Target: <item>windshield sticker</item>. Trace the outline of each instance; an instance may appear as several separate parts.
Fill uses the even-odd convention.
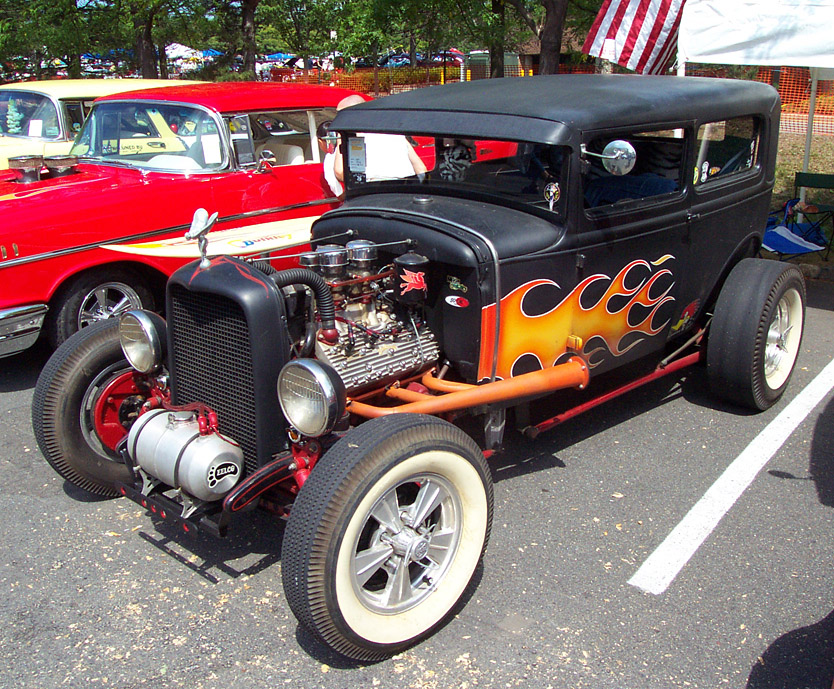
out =
[[[43,120],[30,120],[28,124],[28,136],[33,137],[41,137],[43,133]]]
[[[544,199],[548,202],[550,211],[554,211],[554,205],[560,200],[561,193],[559,183],[551,182],[544,187]]]
[[[366,156],[365,143],[363,137],[350,137],[348,144],[348,164],[351,171],[358,173],[364,173],[366,170]]]
[[[218,136],[207,136],[202,138],[203,153],[206,164],[218,164],[222,162],[221,150],[220,145],[220,140]]]

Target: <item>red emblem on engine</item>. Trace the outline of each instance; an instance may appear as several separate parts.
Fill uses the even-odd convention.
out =
[[[425,272],[414,272],[403,268],[401,277],[403,281],[400,286],[402,295],[414,290],[418,290],[427,291],[427,286],[425,280]]]

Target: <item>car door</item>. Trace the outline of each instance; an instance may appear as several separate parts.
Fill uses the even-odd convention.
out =
[[[692,262],[699,268],[692,272],[690,289],[692,300],[700,308],[708,305],[721,278],[735,261],[746,255],[752,255],[760,236],[764,231],[763,221],[770,209],[770,185],[766,179],[764,161],[767,123],[759,116],[745,115],[702,124],[698,129],[695,144],[695,155],[690,232]]]
[[[656,126],[587,133],[584,139],[584,149],[578,165],[581,176],[581,196],[577,201],[575,228],[579,229],[573,240],[576,275],[573,295],[579,309],[577,333],[594,372],[601,372],[662,348],[692,299],[683,288],[686,271],[692,269],[690,259],[687,169],[689,130],[682,126]],[[636,154],[635,166],[626,174],[611,174],[602,153],[606,145],[617,140],[630,142]]]
[[[315,134],[317,125],[334,115],[333,110],[317,109],[252,113],[226,118],[235,159],[235,170],[228,174],[218,176],[213,183],[213,195],[220,220],[219,227],[259,226],[265,237],[283,229],[274,222],[297,218],[316,217],[338,203],[324,180],[322,156]]]

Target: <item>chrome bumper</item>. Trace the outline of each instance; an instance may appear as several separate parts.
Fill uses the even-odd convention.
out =
[[[10,356],[26,349],[34,344],[38,338],[48,306],[43,304],[37,304],[0,310],[0,357]]]

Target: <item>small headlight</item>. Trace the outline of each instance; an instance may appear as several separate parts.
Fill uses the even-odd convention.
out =
[[[166,336],[164,320],[156,314],[140,310],[131,310],[122,315],[119,322],[119,334],[122,350],[130,365],[141,373],[152,373],[162,366]]]
[[[286,364],[279,374],[277,388],[279,401],[284,414],[289,423],[304,436],[316,437],[329,433],[345,412],[346,394],[344,385],[338,374],[333,368],[314,359],[296,359]]]

